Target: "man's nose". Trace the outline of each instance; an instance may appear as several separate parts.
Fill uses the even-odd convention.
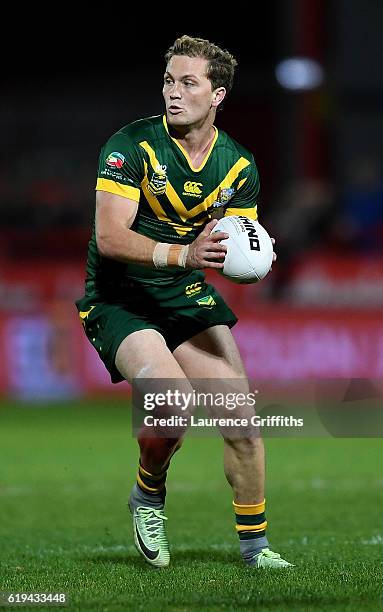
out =
[[[173,100],[175,98],[180,98],[181,96],[180,88],[179,84],[175,83],[174,83],[170,90],[170,96]]]

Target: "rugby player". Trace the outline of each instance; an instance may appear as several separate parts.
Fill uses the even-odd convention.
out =
[[[94,230],[89,245],[85,296],[76,302],[86,334],[110,373],[112,382],[180,379],[187,390],[190,380],[211,377],[222,380],[247,379],[243,364],[230,329],[238,320],[214,287],[204,281],[203,268],[223,268],[226,247],[219,242],[228,236],[221,232],[211,233],[217,222],[213,214],[243,215],[256,220],[259,177],[252,153],[213,125],[216,113],[232,86],[236,61],[231,54],[206,40],[184,35],[176,40],[165,55],[166,67],[163,90],[166,111],[164,115],[137,120],[112,135],[101,151],[96,189],[96,209]],[[292,565],[270,549],[266,533],[264,486],[264,449],[261,437],[242,436],[235,438],[224,435],[224,471],[233,492],[233,505],[242,558],[248,565],[258,568],[284,568]],[[129,507],[132,514],[135,544],[146,560],[155,567],[166,567],[170,560],[169,546],[164,526],[165,482],[172,455],[180,448],[184,434],[164,438],[143,426],[138,437],[140,452],[137,480],[130,495]]]

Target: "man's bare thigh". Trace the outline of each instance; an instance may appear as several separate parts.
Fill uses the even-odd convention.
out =
[[[131,382],[135,379],[160,379],[177,378],[181,379],[185,378],[185,374],[177,361],[167,346],[163,337],[159,332],[153,329],[147,329],[134,332],[125,338],[120,345],[117,351],[115,361],[116,366],[120,373],[127,381]]]
[[[183,343],[174,350],[173,355],[187,377],[192,378],[246,378],[246,372],[235,340],[229,328],[224,325],[218,325],[207,329]]]

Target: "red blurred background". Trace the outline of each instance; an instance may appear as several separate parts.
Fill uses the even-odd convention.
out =
[[[0,165],[1,230],[0,235],[0,394],[36,400],[75,397],[97,393],[126,391],[127,384],[112,386],[101,362],[84,337],[73,302],[83,293],[86,251],[93,221],[94,191],[98,153],[105,140],[121,126],[140,117],[162,112],[161,89],[164,50],[182,33],[205,37],[227,48],[240,60],[235,85],[223,112],[218,114],[217,125],[254,152],[261,176],[260,221],[277,240],[278,259],[271,274],[257,286],[237,287],[213,273],[208,275],[241,318],[234,331],[251,378],[354,377],[383,378],[383,179],[382,168],[383,118],[383,74],[380,68],[383,5],[374,1],[365,6],[358,1],[276,0],[257,6],[257,20],[242,20],[238,30],[230,23],[213,22],[184,29],[161,21],[161,28],[153,21],[145,25],[146,40],[156,40],[156,53],[150,43],[143,44],[140,29],[127,40],[106,39],[84,45],[84,31],[72,24],[70,47],[55,31],[30,45],[27,32],[22,41],[28,51],[22,63],[4,66],[0,120],[3,143]],[[300,60],[293,71],[282,73],[283,61],[295,58]],[[47,47],[53,52],[54,69],[48,67],[44,59]],[[304,60],[312,60],[315,67],[304,71]]]

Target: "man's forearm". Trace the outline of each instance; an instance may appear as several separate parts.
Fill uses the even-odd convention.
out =
[[[161,243],[155,241],[132,230],[126,228],[122,228],[111,234],[106,234],[102,235],[96,232],[96,240],[99,253],[103,256],[124,263],[132,263],[150,266],[156,268],[168,268],[181,267],[185,268],[189,245],[184,245]]]

